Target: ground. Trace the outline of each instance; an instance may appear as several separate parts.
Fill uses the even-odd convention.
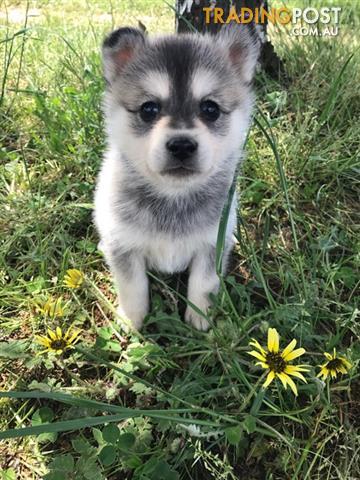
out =
[[[240,200],[238,241],[229,275],[222,280],[222,290],[209,317],[213,329],[208,333],[198,333],[182,321],[184,278],[152,277],[152,310],[141,333],[124,333],[114,320],[114,286],[97,244],[98,239],[91,220],[94,181],[104,147],[101,108],[102,81],[98,49],[104,34],[117,25],[145,25],[150,33],[174,30],[173,10],[163,0],[29,1],[0,0],[0,391],[19,391],[18,398],[0,398],[0,430],[27,428],[18,438],[12,430],[0,442],[1,479],[195,479],[330,479],[354,480],[360,478],[359,435],[359,304],[359,129],[360,108],[359,9],[355,2],[337,1],[342,9],[339,37],[291,37],[285,30],[270,29],[277,53],[284,59],[286,74],[279,82],[259,72],[256,79],[257,107],[247,146],[247,157],[237,184]],[[276,328],[281,337],[281,349],[294,338],[306,351],[300,362],[310,366],[306,383],[296,379],[298,397],[276,380],[264,391],[264,371],[248,353],[251,337],[265,345],[268,328]],[[76,346],[59,355],[37,353],[42,349],[35,337],[57,327],[81,329]],[[334,348],[353,365],[348,372],[324,382],[317,377],[326,352],[333,353]],[[82,284],[75,289],[63,284],[67,269],[78,269],[85,275]]]

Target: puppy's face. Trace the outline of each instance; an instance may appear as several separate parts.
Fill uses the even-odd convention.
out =
[[[227,166],[223,164],[233,154],[237,154],[246,134],[251,107],[251,82],[257,57],[257,46],[248,31],[238,27],[226,30],[216,37],[193,35],[169,36],[151,40],[144,37],[140,31],[127,28],[116,30],[105,40],[103,48],[104,70],[108,85],[105,100],[108,132],[111,142],[116,145],[133,168],[152,182],[168,189],[182,188],[203,181],[214,172]]]

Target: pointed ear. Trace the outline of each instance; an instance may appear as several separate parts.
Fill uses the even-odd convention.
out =
[[[220,43],[227,52],[229,60],[245,83],[249,83],[252,81],[260,52],[260,43],[255,32],[253,30],[251,26],[243,24],[238,24],[234,25],[224,25],[218,34],[218,39]]]
[[[136,55],[140,51],[144,48],[146,41],[144,34],[139,30],[134,28],[127,27],[123,28],[120,28],[114,31],[108,36],[104,40],[102,48],[103,64],[104,75],[107,81],[111,84],[124,68]]]

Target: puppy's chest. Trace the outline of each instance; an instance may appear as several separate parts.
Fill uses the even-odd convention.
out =
[[[192,235],[198,232],[218,224],[227,191],[225,186],[216,191],[210,189],[190,195],[186,197],[170,198],[157,195],[153,192],[149,191],[145,188],[139,189],[130,189],[126,188],[120,191],[119,206],[118,215],[121,222],[136,228],[140,231],[151,232],[154,234],[162,234],[176,236]]]
[[[143,253],[145,257],[148,268],[167,273],[179,272],[185,270],[189,265],[195,253],[200,245],[198,240],[194,239],[178,239],[176,240],[168,238],[156,238],[148,238],[147,242],[143,245]]]

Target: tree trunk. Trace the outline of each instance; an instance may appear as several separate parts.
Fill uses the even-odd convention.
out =
[[[254,12],[256,8],[262,7],[268,10],[267,0],[176,0],[176,29],[178,33],[188,32],[194,29],[202,33],[208,32],[215,33],[220,29],[222,24],[213,22],[205,23],[205,16],[204,7],[221,7],[224,11],[224,18],[227,18],[231,5],[235,6],[237,13],[241,8],[248,7]],[[258,37],[262,45],[260,60],[260,64],[262,69],[273,78],[280,78],[284,72],[284,68],[283,63],[276,53],[273,46],[267,36],[267,18],[264,24],[257,24],[253,23],[254,31]]]

